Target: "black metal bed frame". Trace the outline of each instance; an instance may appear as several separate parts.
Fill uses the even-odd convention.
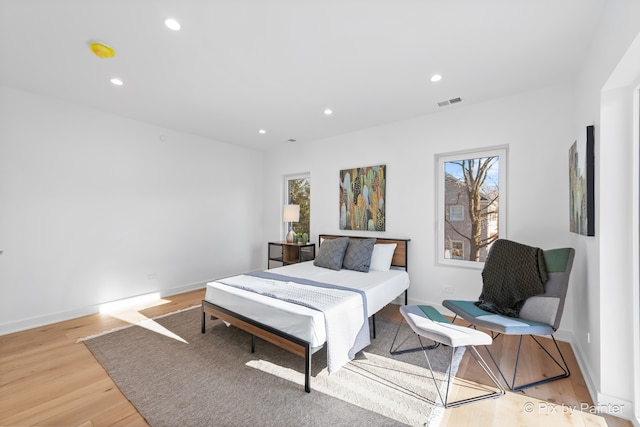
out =
[[[234,312],[205,300],[202,300],[202,314],[201,333],[206,333],[206,315],[210,315],[212,320],[219,319],[227,322],[243,330],[251,335],[251,353],[255,353],[255,340],[256,336],[305,359],[305,392],[310,393],[311,363],[312,348],[309,342],[270,326]],[[397,243],[396,251],[391,266],[402,267],[408,272],[408,243],[410,239],[398,239],[376,238],[378,243]],[[372,337],[376,338],[375,323],[375,313],[371,315],[372,323]],[[335,238],[344,236],[323,234],[319,236],[319,240]],[[405,290],[405,306],[408,302],[408,290]],[[347,237],[360,239],[371,237],[347,236]]]

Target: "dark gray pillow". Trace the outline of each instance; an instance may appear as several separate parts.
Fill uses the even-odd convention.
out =
[[[314,261],[314,265],[317,266],[327,268],[334,270],[340,270],[342,267],[344,255],[349,243],[348,237],[342,237],[334,239],[325,239],[321,244],[317,255]]]
[[[373,239],[350,239],[345,254],[343,262],[343,268],[361,272],[368,272],[370,267],[371,259],[376,239],[372,238]]]

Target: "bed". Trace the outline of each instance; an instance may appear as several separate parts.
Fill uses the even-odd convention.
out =
[[[207,283],[205,298],[202,302],[202,333],[206,332],[206,317],[221,320],[251,334],[251,352],[255,351],[255,336],[305,358],[305,391],[310,392],[311,355],[326,344],[329,372],[337,369],[353,357],[355,353],[369,344],[371,335],[375,338],[375,313],[403,294],[406,305],[409,285],[407,239],[372,238],[323,234],[319,236],[320,246],[315,260],[223,278]],[[336,258],[343,245],[344,258]]]

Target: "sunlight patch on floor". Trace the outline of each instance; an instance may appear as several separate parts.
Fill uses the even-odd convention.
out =
[[[149,330],[168,337],[187,344],[188,342],[176,334],[159,324],[154,320],[147,317],[138,312],[124,311],[126,312],[107,313],[109,315],[132,325],[136,325]]]
[[[435,425],[444,412],[439,407],[430,405],[430,399],[438,391],[425,380],[425,372],[423,368],[394,359],[369,353],[363,352],[364,359],[353,361],[330,375],[326,368],[311,378],[312,392],[320,392],[408,425]],[[304,382],[304,373],[263,360],[251,360],[245,364],[247,366],[278,377],[296,384],[302,389]]]
[[[398,390],[424,400],[423,398],[397,384],[398,377],[404,379],[405,385],[423,385],[425,381],[434,381],[425,368],[391,358],[370,353],[363,352],[364,359],[354,359],[334,375],[330,377],[326,368],[319,372],[316,377],[312,377],[312,384],[316,380],[312,387],[318,389],[322,388],[326,385],[318,379],[338,378],[346,372],[359,376],[386,387]],[[247,366],[254,368],[300,385],[304,385],[304,373],[284,367],[265,360],[253,360],[246,363]],[[435,372],[439,377],[435,379],[439,382],[444,381],[444,374]],[[321,389],[322,393],[332,394],[330,390]]]
[[[304,374],[295,370],[288,368],[282,367],[267,361],[261,360],[252,360],[248,362],[247,361],[246,365],[255,369],[257,369],[269,374],[274,375],[291,382],[299,385],[304,387]]]
[[[149,330],[187,344],[189,343],[181,337],[157,323],[156,321],[145,316],[138,311],[168,303],[171,301],[161,299],[159,293],[152,293],[122,300],[115,301],[108,303],[102,304],[100,308],[100,313],[105,314],[123,321],[132,325],[136,325]]]

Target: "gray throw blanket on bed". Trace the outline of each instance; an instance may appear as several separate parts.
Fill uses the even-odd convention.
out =
[[[500,239],[493,243],[482,271],[483,285],[482,292],[476,305],[484,310],[513,317],[518,317],[521,308],[527,298],[544,292],[544,284],[549,279],[542,249],[503,239]]]
[[[326,335],[327,355],[327,367],[330,374],[334,372],[354,358],[356,354],[370,344],[370,338],[366,296],[365,292],[359,289],[319,282],[303,278],[287,276],[265,271],[259,271],[217,280],[219,283],[263,295],[269,297],[308,307],[320,311],[324,314]]]

